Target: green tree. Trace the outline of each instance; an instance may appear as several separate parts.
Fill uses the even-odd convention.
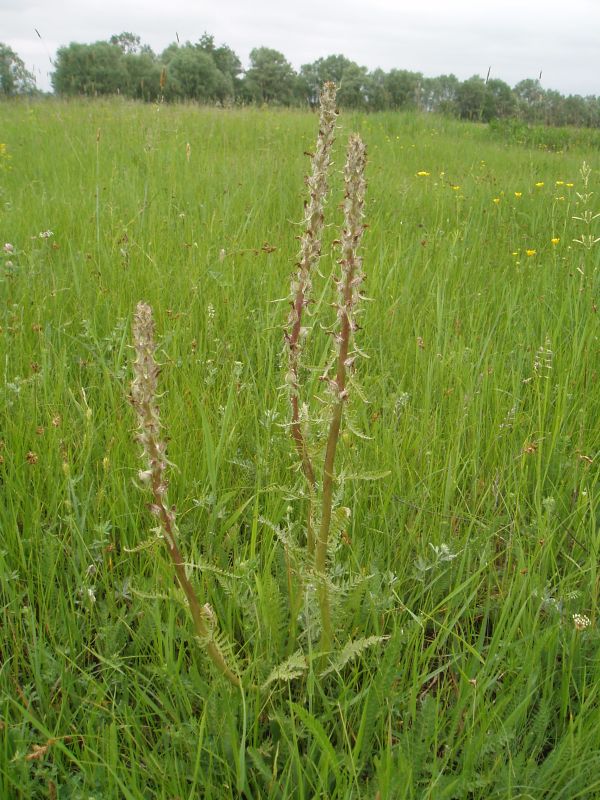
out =
[[[322,85],[328,81],[333,81],[338,86],[337,101],[340,106],[355,108],[361,108],[366,106],[368,102],[368,91],[369,83],[367,67],[362,67],[340,54],[321,58],[310,64],[303,65],[300,70],[300,79],[303,96],[311,106],[317,106]]]
[[[156,100],[161,96],[160,79],[162,67],[153,51],[147,46],[142,46],[139,52],[132,52],[124,54],[123,60],[127,76],[127,87],[126,92],[129,97],[148,101]]]
[[[390,107],[393,109],[404,109],[415,108],[419,105],[420,99],[420,95],[423,83],[423,77],[422,73],[408,71],[406,70],[393,69],[385,76],[385,88],[389,98]]]
[[[479,76],[473,76],[460,84],[457,89],[456,99],[458,114],[462,119],[475,120],[481,119],[482,117],[486,94],[486,82]]]
[[[387,110],[390,106],[390,100],[385,86],[386,74],[382,69],[378,68],[367,75],[365,87],[367,108],[371,111],[380,111]]]
[[[520,117],[529,122],[543,122],[545,111],[545,92],[542,88],[539,80],[530,79],[526,79],[517,83],[513,90],[517,105],[517,110]]]
[[[216,66],[226,78],[230,78],[232,87],[236,86],[242,72],[242,65],[240,59],[234,51],[226,45],[216,46],[214,42],[214,37],[204,33],[196,46],[201,50],[209,54],[213,59]]]
[[[445,114],[457,114],[457,95],[460,82],[454,74],[450,74],[431,78],[424,78],[421,89],[421,108],[428,111]]]
[[[21,94],[30,94],[36,91],[35,79],[32,73],[27,70],[23,61],[8,45],[0,42],[0,95],[10,96]]]
[[[560,126],[567,124],[567,119],[565,111],[565,97],[557,91],[553,90],[547,90],[544,95],[544,124]]]
[[[193,99],[203,102],[225,102],[233,100],[239,85],[238,75],[241,71],[241,63],[235,53],[225,45],[216,48],[212,35],[204,34],[197,43],[187,42],[182,46],[174,42],[164,50],[159,59],[160,63],[166,67],[167,79],[164,95],[167,99]]]
[[[233,88],[232,84],[217,67],[211,55],[195,45],[188,42],[183,46],[170,47],[167,63],[167,83],[165,89],[165,98],[170,99],[191,99],[203,102],[213,102],[217,100],[222,100],[233,93]]]
[[[243,90],[245,98],[253,102],[262,103],[272,103],[284,105],[289,105],[294,97],[296,85],[296,74],[284,55],[278,51],[265,47],[252,49],[250,56],[250,66],[245,75],[243,83]]]
[[[496,118],[506,118],[514,115],[516,108],[516,99],[510,86],[502,80],[496,79],[491,79],[487,81],[485,88],[485,97],[482,112],[482,120],[486,122]]]
[[[126,92],[129,82],[123,51],[120,46],[103,41],[92,44],[81,44],[73,43],[58,49],[55,64],[55,70],[51,77],[52,86],[58,94],[75,95],[81,94],[90,95],[102,95]]]
[[[137,54],[141,49],[141,41],[139,36],[129,32],[124,32],[120,34],[111,36],[109,43],[120,48],[123,53],[128,55],[133,54]]]
[[[591,127],[600,127],[600,99],[592,95],[584,97],[584,101],[586,109],[586,124]]]
[[[590,118],[588,105],[583,97],[579,95],[569,95],[564,100],[564,109],[566,120],[566,124],[579,127],[589,126],[591,121]]]

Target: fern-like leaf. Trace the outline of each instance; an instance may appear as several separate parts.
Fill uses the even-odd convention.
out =
[[[302,676],[308,668],[307,660],[302,651],[298,650],[287,659],[275,667],[262,685],[263,690],[273,683],[281,681],[285,682],[289,682]]]
[[[321,673],[321,678],[333,672],[338,672],[347,664],[359,656],[366,650],[389,639],[389,636],[370,636],[354,640],[350,640],[331,663],[328,668]]]

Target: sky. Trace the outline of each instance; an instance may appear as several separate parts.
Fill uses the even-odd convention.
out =
[[[57,48],[71,42],[90,43],[127,30],[138,35],[158,53],[175,40],[196,42],[204,32],[213,35],[217,44],[229,44],[247,67],[249,54],[254,47],[267,46],[281,51],[296,69],[323,56],[340,53],[370,69],[408,69],[432,76],[454,73],[461,81],[475,74],[499,78],[514,86],[520,79],[541,77],[542,86],[565,94],[600,95],[600,0],[472,0],[297,0],[119,0],[0,0],[0,40],[16,51],[36,77],[39,89],[49,90],[52,64]]]

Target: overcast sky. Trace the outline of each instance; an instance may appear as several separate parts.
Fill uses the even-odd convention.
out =
[[[398,0],[192,0],[0,0],[0,40],[13,48],[35,74],[40,88],[50,88],[51,61],[58,47],[72,42],[89,43],[131,30],[158,53],[175,39],[196,41],[205,31],[214,35],[217,44],[227,43],[247,65],[251,48],[265,45],[282,51],[296,69],[320,57],[340,53],[372,70],[377,67],[416,70],[432,76],[453,72],[461,81],[476,73],[484,77],[491,66],[491,75],[512,85],[525,78],[537,78],[542,71],[542,86],[565,94],[600,95],[600,0]]]

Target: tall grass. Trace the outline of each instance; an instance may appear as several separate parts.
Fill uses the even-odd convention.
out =
[[[357,130],[369,146],[365,252],[368,302],[361,323],[361,385],[370,403],[357,405],[354,418],[343,437],[339,504],[353,512],[331,540],[339,629],[387,641],[354,648],[342,641],[328,675],[310,654],[316,638],[307,630],[300,655],[289,651],[287,568],[282,536],[294,543],[305,521],[298,501],[306,492],[290,442],[281,333],[289,274],[297,249],[291,220],[299,220],[306,158],[314,143],[315,116],[292,112],[152,108],[117,102],[3,106],[0,217],[2,256],[0,326],[2,479],[0,568],[2,580],[0,797],[212,797],[585,798],[599,795],[596,721],[600,672],[598,657],[598,252],[573,242],[598,230],[581,222],[581,197],[597,188],[596,163],[583,149],[552,153],[490,141],[486,129],[412,114],[344,118],[344,131]],[[259,684],[269,681],[267,692],[239,692],[214,675],[195,642],[168,567],[152,547],[131,554],[147,526],[145,500],[131,485],[140,467],[131,439],[135,422],[123,392],[130,379],[129,322],[140,296],[156,309],[169,457],[176,465],[168,496],[177,509],[181,540],[201,592]],[[307,341],[307,392],[315,394],[331,348],[325,332]],[[326,276],[315,287],[315,316],[334,322]],[[342,210],[322,241],[326,263],[333,263]],[[278,654],[285,679],[273,674],[266,653]],[[593,169],[585,190],[579,169],[585,157]],[[345,136],[340,136],[332,160],[341,167]],[[315,615],[308,605],[300,609],[302,631]],[[331,192],[340,197],[341,177],[334,168]]]

